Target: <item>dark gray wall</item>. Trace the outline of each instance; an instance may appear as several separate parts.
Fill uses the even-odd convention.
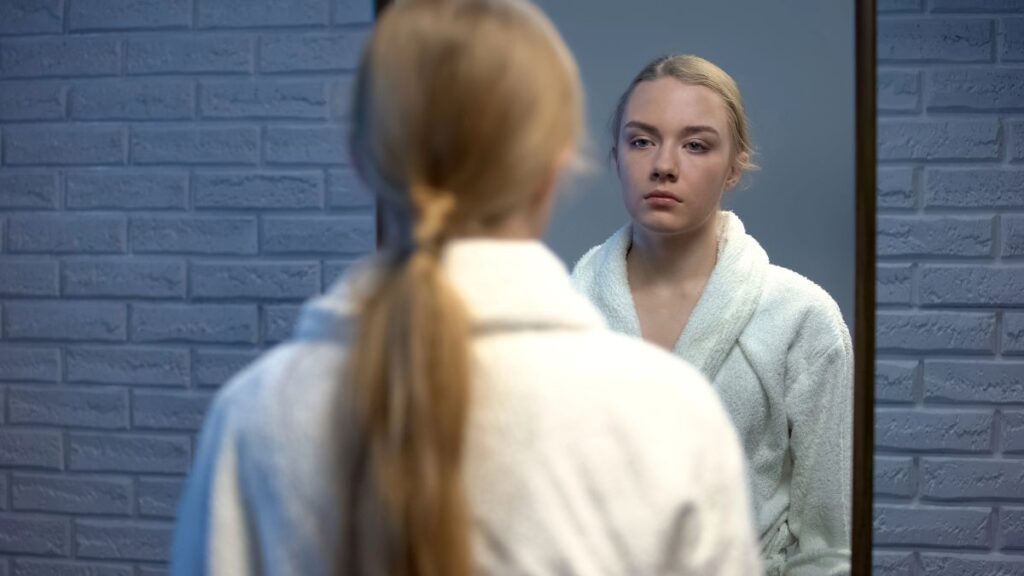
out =
[[[849,323],[852,312],[854,265],[854,160],[853,1],[790,0],[778,2],[739,0],[708,2],[673,0],[539,0],[539,4],[560,29],[579,62],[588,97],[588,116],[597,174],[575,180],[564,192],[547,240],[570,266],[589,247],[602,241],[627,219],[614,173],[607,161],[607,122],[619,94],[648,60],[665,53],[694,53],[715,62],[736,79],[745,98],[762,169],[727,197],[727,207],[735,210],[753,236],[763,244],[773,262],[800,272],[823,286],[838,301]]]

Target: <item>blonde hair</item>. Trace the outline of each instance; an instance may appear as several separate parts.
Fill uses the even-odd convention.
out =
[[[350,147],[357,170],[379,197],[383,208],[396,216],[402,234],[384,264],[377,284],[361,304],[354,342],[347,365],[338,409],[346,445],[338,467],[342,494],[342,525],[335,568],[346,574],[465,576],[471,572],[468,509],[461,476],[465,429],[470,401],[468,320],[462,303],[441,272],[439,260],[444,242],[463,229],[487,229],[524,207],[551,176],[558,157],[566,148],[575,146],[583,130],[582,91],[576,64],[553,26],[536,7],[523,0],[399,0],[380,17],[359,69],[354,96]]]
[[[755,152],[750,133],[749,123],[739,89],[733,78],[718,66],[703,58],[692,55],[670,55],[657,58],[646,65],[634,78],[624,93],[620,96],[610,125],[612,142],[611,153],[615,154],[617,150],[624,113],[629,100],[636,86],[643,82],[669,77],[686,84],[706,87],[719,96],[725,105],[728,114],[731,139],[734,149],[734,156],[738,160],[741,174],[758,168],[752,160]]]

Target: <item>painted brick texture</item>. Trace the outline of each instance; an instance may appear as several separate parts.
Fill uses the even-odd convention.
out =
[[[177,502],[194,454],[196,436],[215,390],[262,351],[289,336],[300,303],[325,289],[350,262],[374,249],[374,201],[353,175],[345,138],[354,68],[372,25],[373,0],[0,0],[0,575],[153,576],[165,573]]]
[[[1024,360],[1024,203],[1024,11],[1021,0],[886,0],[878,3],[878,244],[874,573],[889,576],[1024,574]]]

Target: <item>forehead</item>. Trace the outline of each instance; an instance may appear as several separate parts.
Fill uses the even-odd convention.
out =
[[[728,115],[725,104],[720,96],[707,87],[696,85],[686,84],[673,78],[664,77],[651,81],[645,81],[637,84],[627,103],[622,122],[637,121],[652,125],[662,130],[674,131],[692,125],[709,125],[717,129],[720,133],[725,134],[728,127]]]

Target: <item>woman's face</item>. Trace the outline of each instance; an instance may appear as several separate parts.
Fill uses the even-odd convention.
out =
[[[635,87],[625,109],[615,156],[624,202],[634,224],[658,234],[684,234],[698,230],[720,209],[722,195],[738,181],[740,174],[730,136],[728,114],[725,104],[719,96],[706,87],[686,84],[672,78],[660,78],[655,80],[642,82]]]

